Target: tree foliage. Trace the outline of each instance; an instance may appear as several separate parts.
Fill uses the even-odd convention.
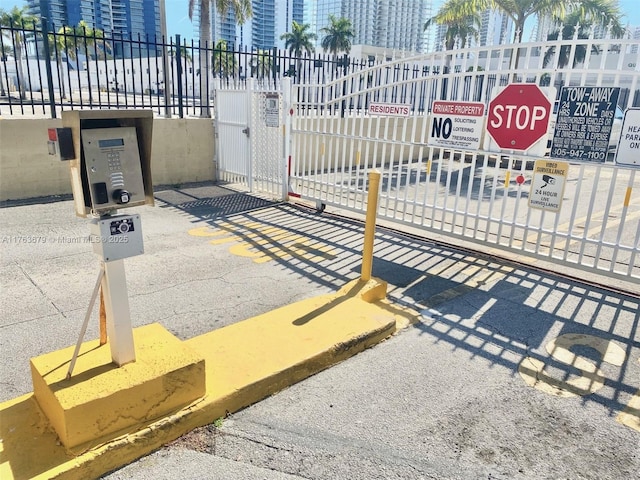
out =
[[[238,70],[238,65],[234,51],[229,49],[226,41],[221,40],[216,43],[213,53],[212,61],[214,76],[217,76],[221,78],[225,78],[237,74]]]
[[[479,29],[481,25],[481,17],[480,12],[474,11],[470,13],[458,13],[461,9],[460,4],[468,0],[448,0],[441,8],[439,12],[425,23],[424,29],[428,29],[433,23],[446,26],[446,32],[444,37],[446,50],[452,50],[458,41],[461,49],[465,47],[470,38],[477,39],[479,35]]]
[[[534,16],[551,18],[562,24],[569,13],[577,12],[581,22],[588,21],[595,25],[610,29],[612,33],[624,31],[621,22],[622,17],[617,0],[456,0],[454,8],[441,9],[436,16],[439,24],[446,24],[457,21],[465,17],[482,12],[488,9],[494,9],[502,12],[513,20],[515,29],[514,34],[514,43],[521,43],[526,21]]]
[[[25,43],[25,34],[24,29],[28,27],[34,28],[38,21],[37,17],[28,14],[26,6],[22,8],[15,6],[10,10],[0,9],[0,26],[13,27],[9,35],[12,49],[16,61],[17,67],[18,85],[21,98],[26,98],[26,83],[22,67],[22,53]]]
[[[329,15],[329,25],[320,30],[325,34],[321,42],[322,48],[334,54],[341,52],[349,53],[352,45],[352,40],[355,35],[351,21],[344,17],[337,18],[333,15]]]
[[[211,6],[221,17],[225,17],[230,10],[234,11],[235,18],[238,25],[243,25],[253,14],[251,0],[189,0],[188,7],[188,13],[190,20],[193,20],[193,15],[197,1],[200,9],[199,18],[199,38],[202,46],[206,43],[215,44],[216,39],[212,37],[211,24]]]
[[[285,33],[280,36],[280,39],[285,41],[285,47],[289,50],[290,54],[293,54],[299,57],[305,52],[310,55],[314,52],[313,41],[317,38],[314,33],[309,32],[310,25],[306,24],[301,24],[293,20],[292,25],[292,31]]]

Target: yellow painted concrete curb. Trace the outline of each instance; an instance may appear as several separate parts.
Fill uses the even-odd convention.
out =
[[[352,281],[335,294],[320,296],[292,304],[186,341],[186,345],[205,359],[207,393],[203,398],[182,409],[75,456],[65,450],[32,393],[0,404],[0,476],[3,480],[16,479],[85,479],[96,478],[145,455],[199,426],[208,424],[228,413],[235,412],[384,340],[398,329],[416,321],[419,315],[414,311],[390,304],[385,298],[387,284],[375,279],[368,282]]]

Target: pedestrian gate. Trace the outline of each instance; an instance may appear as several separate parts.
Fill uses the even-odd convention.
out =
[[[286,192],[285,173],[283,156],[282,95],[279,91],[267,90],[259,83],[249,80],[245,84],[227,85],[222,88],[218,82],[215,92],[215,120],[217,139],[217,172],[219,181],[231,185],[238,189],[269,196],[273,198],[283,199]]]

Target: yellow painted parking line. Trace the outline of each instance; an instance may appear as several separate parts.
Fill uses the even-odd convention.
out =
[[[576,368],[582,372],[580,376],[572,376],[569,380],[558,379],[548,374],[545,370],[545,363],[540,360],[530,357],[525,357],[519,365],[518,372],[527,385],[551,395],[566,398],[592,394],[604,386],[606,379],[601,369],[591,361],[570,351],[571,348],[577,345],[589,346],[599,352],[602,362],[618,366],[622,365],[626,356],[624,351],[621,347],[610,340],[591,335],[570,333],[562,335],[546,343],[546,352],[556,360],[568,366]]]
[[[627,405],[627,407],[616,417],[616,421],[621,424],[640,432],[640,390],[638,390]],[[640,359],[638,361],[640,364]]]
[[[431,296],[427,299],[420,302],[427,308],[433,308],[439,305],[468,293],[475,288],[464,284],[462,284],[457,286],[443,291]]]
[[[462,276],[466,277],[464,281],[454,287],[444,290],[433,295],[426,299],[421,299],[421,304],[427,308],[433,308],[441,304],[466,294],[482,285],[498,281],[506,277],[508,273],[512,272],[514,269],[510,267],[501,267],[500,270],[495,270],[482,265],[470,264],[448,277],[453,278],[457,276]],[[433,277],[441,277],[444,272],[452,267],[452,265],[433,267],[405,288],[411,288],[411,286]]]
[[[292,233],[275,227],[265,229],[258,232],[231,234],[227,237],[210,241],[209,243],[213,245],[227,243],[231,241],[246,242],[255,239],[263,239],[267,238],[269,240],[257,240],[253,243],[263,245],[266,243],[278,241],[284,238],[284,239],[294,235]]]
[[[262,263],[279,258],[296,258],[314,262],[318,262],[336,257],[336,250],[329,246],[299,234],[288,231],[280,227],[251,221],[234,224],[225,221],[214,229],[209,226],[199,227],[189,230],[189,234],[198,237],[214,238],[208,241],[213,245],[219,245],[227,243],[235,243],[229,247],[229,252],[235,255],[252,259],[256,263]]]

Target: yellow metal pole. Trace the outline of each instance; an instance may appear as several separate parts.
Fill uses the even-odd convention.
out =
[[[377,170],[369,171],[369,184],[366,219],[364,238],[363,255],[361,275],[361,280],[366,281],[370,281],[372,274],[372,270],[373,248],[375,233],[378,202],[378,194],[381,174]]]

